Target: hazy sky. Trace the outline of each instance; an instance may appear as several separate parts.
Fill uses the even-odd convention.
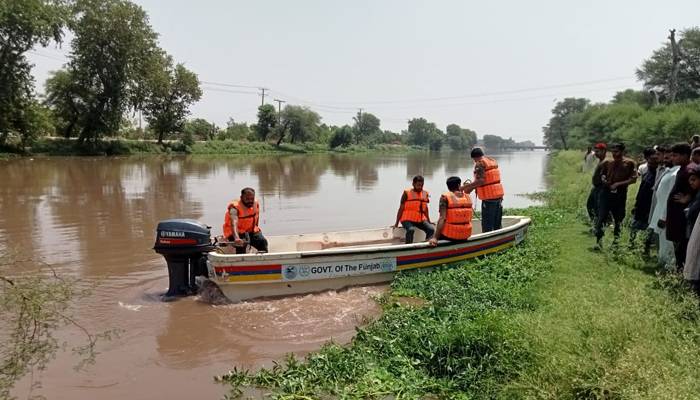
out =
[[[541,143],[541,127],[547,123],[554,100],[572,96],[586,97],[596,101],[608,101],[617,90],[642,87],[634,77],[635,68],[667,39],[669,28],[681,29],[699,24],[700,1],[492,1],[286,1],[137,0],[148,13],[154,30],[159,32],[161,46],[198,75],[203,82],[270,88],[266,103],[276,99],[311,107],[329,124],[349,124],[359,107],[380,117],[383,129],[404,130],[408,119],[421,116],[443,128],[453,122],[476,131],[481,136],[488,133]],[[192,108],[192,117],[202,117],[224,126],[229,117],[253,123],[261,99],[255,88],[227,87],[208,83],[202,100]],[[41,90],[48,71],[59,68],[70,48],[66,45],[61,48],[38,49],[32,56],[37,87]]]

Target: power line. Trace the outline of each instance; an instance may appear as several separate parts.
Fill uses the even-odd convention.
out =
[[[215,88],[206,87],[202,87],[203,90],[208,91],[223,92],[228,93],[241,94],[245,94],[258,95],[258,93],[257,92],[239,91],[235,90],[231,90]]]
[[[199,81],[203,84],[206,84],[215,86],[232,87],[239,88],[260,89],[263,87],[261,86],[244,85],[236,84],[222,83],[207,81]]]
[[[436,101],[453,100],[467,98],[493,96],[507,94],[513,94],[526,92],[569,87],[582,86],[601,83],[633,79],[637,78],[633,76],[627,76],[625,77],[620,77],[596,80],[578,82],[552,85],[526,88],[512,90],[491,92],[485,92],[452,96],[427,98],[405,99],[383,100],[376,101],[342,102],[326,102],[333,104],[380,104],[403,103],[430,102]]]

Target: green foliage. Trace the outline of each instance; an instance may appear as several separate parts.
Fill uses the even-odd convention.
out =
[[[363,113],[359,112],[353,119],[355,122],[354,126],[355,140],[355,144],[368,143],[381,134],[382,132],[380,128],[380,119],[370,113]]]
[[[185,122],[183,128],[183,134],[191,136],[195,140],[210,140],[216,138],[219,131],[219,128],[213,123],[211,123],[204,119],[200,118],[196,118]],[[234,122],[229,119],[229,126]]]
[[[146,76],[144,99],[141,105],[150,128],[156,133],[159,143],[161,143],[166,135],[182,131],[186,117],[189,113],[189,106],[200,99],[202,95],[197,76],[180,64],[173,66],[171,57],[163,55],[158,57],[154,56]]]
[[[258,121],[254,129],[257,136],[260,141],[266,141],[274,129],[277,125],[278,119],[277,113],[273,105],[268,104],[264,104],[259,107],[257,117]]]
[[[230,118],[225,129],[220,130],[216,137],[217,140],[235,140],[239,141],[243,140],[254,139],[253,129],[252,129],[245,123],[237,123],[231,118]]]
[[[680,61],[678,75],[678,92],[676,96],[676,101],[692,100],[700,98],[700,28],[694,27],[681,32],[677,40],[680,53]],[[654,51],[650,58],[645,60],[640,68],[636,72],[638,78],[644,82],[646,88],[656,91],[660,96],[662,101],[668,99],[670,90],[670,79],[673,66],[673,56],[670,40],[660,48]]]
[[[72,115],[70,119],[75,118],[80,129],[80,141],[95,140],[103,136],[117,132],[126,109],[137,106],[144,100],[146,81],[153,62],[161,54],[156,43],[157,36],[150,27],[147,16],[142,8],[126,0],[76,0],[74,8],[75,19],[70,25],[74,38],[71,43],[72,53],[68,66],[68,75],[73,83],[70,88],[80,107],[77,114]]]
[[[700,132],[700,101],[674,103],[669,105],[661,105],[647,109],[635,101],[617,101],[610,104],[598,104],[588,107],[582,112],[571,115],[569,119],[567,139],[570,147],[577,148],[585,148],[596,142],[624,142],[630,152],[637,152],[648,146],[658,144],[671,144],[688,140],[691,136]]]
[[[423,118],[415,118],[408,121],[408,129],[405,134],[407,137],[407,143],[411,145],[424,146],[429,148],[432,150],[440,150],[445,139],[444,133],[438,129],[434,123],[430,122]]]
[[[472,148],[477,143],[477,133],[469,129],[463,128],[455,124],[451,124],[446,127],[447,142],[451,149],[461,151]]]
[[[300,106],[287,105],[282,112],[282,125],[277,133],[278,139],[277,145],[280,144],[288,133],[290,143],[302,143],[315,140],[318,134],[321,117],[315,112],[306,107]]]
[[[2,253],[0,267],[10,267],[16,271],[24,271],[25,275],[15,276],[0,275],[0,318],[3,322],[0,326],[0,335],[3,339],[3,343],[0,347],[0,398],[10,398],[10,391],[16,382],[31,371],[44,369],[63,344],[56,336],[56,331],[63,326],[70,325],[76,327],[85,335],[86,343],[72,350],[82,357],[77,369],[95,361],[96,354],[95,347],[99,339],[108,339],[119,332],[109,331],[98,334],[92,334],[77,322],[71,314],[71,305],[88,294],[77,281],[58,276],[49,266],[26,273],[31,260],[18,260],[14,254]]]
[[[329,147],[333,149],[340,147],[345,147],[350,146],[353,142],[354,135],[353,132],[353,128],[347,125],[346,125],[335,130],[331,138],[329,143]]]
[[[552,110],[553,115],[547,126],[543,127],[544,139],[544,144],[555,149],[568,149],[568,144],[569,136],[574,125],[574,119],[590,105],[590,100],[581,98],[567,98],[558,102]]]
[[[25,56],[26,52],[38,45],[46,46],[53,41],[60,43],[63,37],[63,29],[69,18],[68,8],[63,0],[13,0],[0,2],[0,146],[6,145],[10,136],[18,136],[23,143],[29,143],[42,132],[36,130],[43,125],[33,93],[34,83],[31,73],[31,66]]]

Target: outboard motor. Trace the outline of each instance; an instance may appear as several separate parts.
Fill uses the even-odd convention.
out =
[[[169,277],[169,288],[165,297],[184,296],[196,293],[197,287],[195,281],[196,276],[207,275],[206,254],[214,249],[214,245],[211,241],[210,232],[211,227],[192,219],[172,219],[159,222],[157,229],[157,235],[155,244],[153,248],[157,253],[163,255],[167,262]]]

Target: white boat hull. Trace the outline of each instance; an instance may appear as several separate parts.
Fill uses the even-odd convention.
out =
[[[273,252],[262,254],[224,254],[220,252],[212,252],[208,254],[209,277],[232,302],[264,297],[284,296],[330,290],[336,290],[351,286],[374,284],[391,281],[397,272],[430,269],[436,266],[460,261],[505,250],[524,240],[530,221],[528,217],[503,217],[503,229],[486,233],[477,233],[466,242],[455,242],[441,241],[437,247],[429,247],[425,241],[408,245],[402,244],[404,229],[386,228],[356,231],[269,237],[270,247]],[[422,232],[416,231],[415,239],[420,241]],[[479,231],[478,221],[474,221],[475,231]]]

